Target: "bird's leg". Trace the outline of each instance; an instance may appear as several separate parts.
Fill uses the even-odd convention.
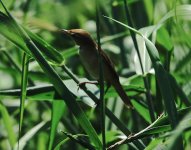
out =
[[[98,84],[98,81],[84,81],[86,82],[82,82],[78,83],[78,91],[79,89],[80,88],[86,87],[84,86],[87,84]]]

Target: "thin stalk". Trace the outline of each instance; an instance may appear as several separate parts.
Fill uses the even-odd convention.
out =
[[[101,124],[102,136],[102,140],[103,148],[101,149],[105,150],[106,148],[106,138],[105,133],[106,135],[105,126],[105,109],[104,92],[104,77],[103,66],[103,62],[101,54],[101,50],[100,35],[100,28],[99,11],[99,0],[96,0],[96,21],[97,33],[98,49],[98,53],[99,69],[99,76],[100,92],[100,96],[101,108],[100,106],[101,110]]]
[[[119,146],[126,143],[130,142],[134,140],[136,140],[140,138],[140,134],[141,135],[153,127],[158,121],[159,120],[163,117],[163,114],[161,114],[154,122],[139,132],[128,137],[127,138],[115,143],[115,144],[109,147],[108,149],[114,149]]]
[[[150,112],[151,121],[153,122],[155,119],[154,108],[152,100],[152,98],[150,90],[148,78],[145,76],[143,76],[143,79],[145,87],[147,92],[146,93],[146,99],[148,100],[149,114]],[[143,64],[142,63],[140,54],[139,50],[138,45],[135,34],[131,29],[130,32],[135,48],[139,59],[139,60],[141,68],[142,74],[144,75],[145,73],[143,68]],[[129,25],[129,26],[133,28],[133,24],[131,18],[128,8],[126,0],[124,0],[124,4],[127,20],[127,21]]]
[[[170,82],[172,87],[174,87],[175,91],[179,97],[180,99],[185,105],[189,107],[190,105],[191,107],[191,103],[188,97],[187,96],[178,84],[175,78],[169,73],[168,75],[169,79]]]
[[[161,92],[159,86],[159,84],[156,78],[155,80],[156,88],[155,86],[156,90],[156,97],[155,108],[157,116],[159,116],[163,111],[163,104]]]
[[[22,70],[21,86],[21,90],[20,105],[20,112],[19,127],[19,138],[20,140],[22,127],[24,112],[25,103],[27,92],[27,86],[28,74],[29,60],[29,56],[26,55],[26,53],[23,54]],[[18,150],[19,148],[19,140],[18,141]]]

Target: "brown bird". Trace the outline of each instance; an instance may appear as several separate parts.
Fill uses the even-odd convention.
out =
[[[97,44],[92,38],[88,32],[82,29],[76,29],[66,30],[62,29],[61,32],[63,32],[65,34],[70,36],[74,40],[76,44],[80,46],[79,49],[79,55],[82,62],[84,66],[87,71],[94,79],[99,80],[99,69],[98,50],[98,46]],[[121,85],[119,81],[119,77],[116,72],[114,68],[114,66],[112,62],[103,50],[100,50],[100,55],[102,56],[103,72],[104,79],[108,85],[112,85],[115,89],[119,95],[120,97],[127,106],[128,107],[133,108],[133,106],[129,98],[126,94]]]

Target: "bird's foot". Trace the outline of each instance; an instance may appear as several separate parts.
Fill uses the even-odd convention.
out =
[[[80,87],[82,89],[87,87],[84,86],[87,84],[98,84],[98,82],[96,81],[88,81],[84,82],[80,82],[78,85],[78,91]]]

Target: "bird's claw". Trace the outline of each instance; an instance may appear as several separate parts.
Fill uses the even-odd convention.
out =
[[[98,82],[96,81],[85,81],[87,82],[82,82],[78,83],[78,91],[81,87],[81,89],[86,88],[85,85],[88,84],[98,84]]]
[[[86,88],[85,85],[87,83],[84,82],[80,82],[82,83],[78,83],[78,87],[77,91],[79,91],[80,87],[81,89]]]

